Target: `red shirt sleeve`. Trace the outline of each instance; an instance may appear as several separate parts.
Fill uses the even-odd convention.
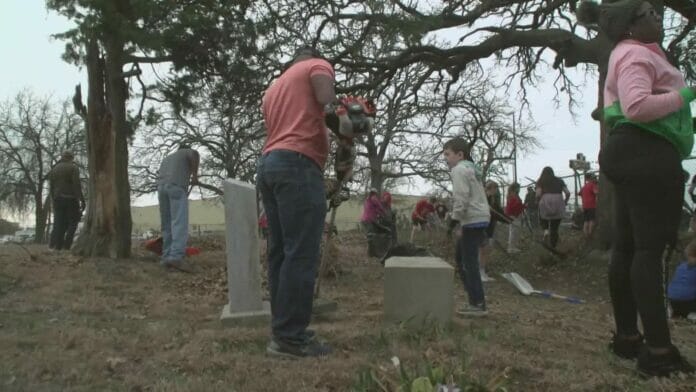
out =
[[[412,217],[416,217],[425,218],[428,214],[436,212],[435,211],[435,209],[433,205],[427,200],[420,200],[416,205],[414,211],[412,215]]]
[[[508,199],[505,210],[505,214],[509,216],[516,217],[520,215],[524,211],[525,207],[521,199],[519,196],[511,195]]]
[[[331,65],[326,60],[317,61],[310,67],[309,72],[310,77],[321,75],[327,76],[333,79],[335,78],[335,73]]]

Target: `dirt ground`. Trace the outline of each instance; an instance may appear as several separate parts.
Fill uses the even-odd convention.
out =
[[[521,254],[511,257],[495,249],[489,270],[498,280],[485,286],[491,314],[483,319],[457,319],[448,330],[426,325],[416,331],[382,323],[382,266],[366,256],[366,241],[357,233],[342,234],[336,242],[342,275],[323,283],[325,297],[338,301],[338,312],[314,320],[313,327],[336,348],[329,358],[289,361],[266,357],[269,328],[223,329],[218,319],[226,298],[225,260],[221,240],[209,239],[199,242],[204,252],[191,260],[201,268],[196,275],[167,272],[139,249],[131,260],[85,260],[66,253],[50,253],[40,246],[28,246],[28,253],[17,245],[0,246],[0,391],[394,391],[422,376],[448,381],[477,390],[540,391],[695,391],[696,379],[643,380],[634,373],[632,363],[614,358],[605,348],[613,327],[606,285],[606,257],[583,251],[578,239],[565,232],[562,247],[571,254],[564,260],[555,259],[528,240]],[[524,297],[497,274],[508,271],[518,271],[536,287],[585,298],[585,305],[574,305],[550,299]],[[696,363],[696,325],[683,322],[673,325],[674,340],[688,358]],[[430,245],[433,251],[451,261],[451,244],[440,238]],[[457,305],[465,303],[463,288],[457,285]],[[399,358],[400,370],[394,366],[393,356]]]

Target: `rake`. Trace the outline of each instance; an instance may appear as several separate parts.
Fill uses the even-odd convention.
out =
[[[566,296],[561,295],[548,291],[535,290],[530,283],[521,276],[513,271],[509,273],[503,273],[500,275],[511,283],[525,296],[535,295],[547,298],[559,299],[574,304],[583,304],[585,301],[576,297]]]

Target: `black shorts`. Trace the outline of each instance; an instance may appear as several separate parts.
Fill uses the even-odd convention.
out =
[[[596,209],[592,208],[593,209],[583,209],[583,221],[586,222],[591,222],[596,220]]]

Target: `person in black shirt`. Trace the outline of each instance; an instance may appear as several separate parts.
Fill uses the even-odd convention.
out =
[[[541,225],[544,230],[544,241],[549,241],[551,248],[556,248],[559,238],[559,228],[561,220],[564,215],[566,205],[570,196],[570,192],[561,178],[556,177],[551,167],[545,167],[536,183],[536,192],[539,208],[540,221]]]

